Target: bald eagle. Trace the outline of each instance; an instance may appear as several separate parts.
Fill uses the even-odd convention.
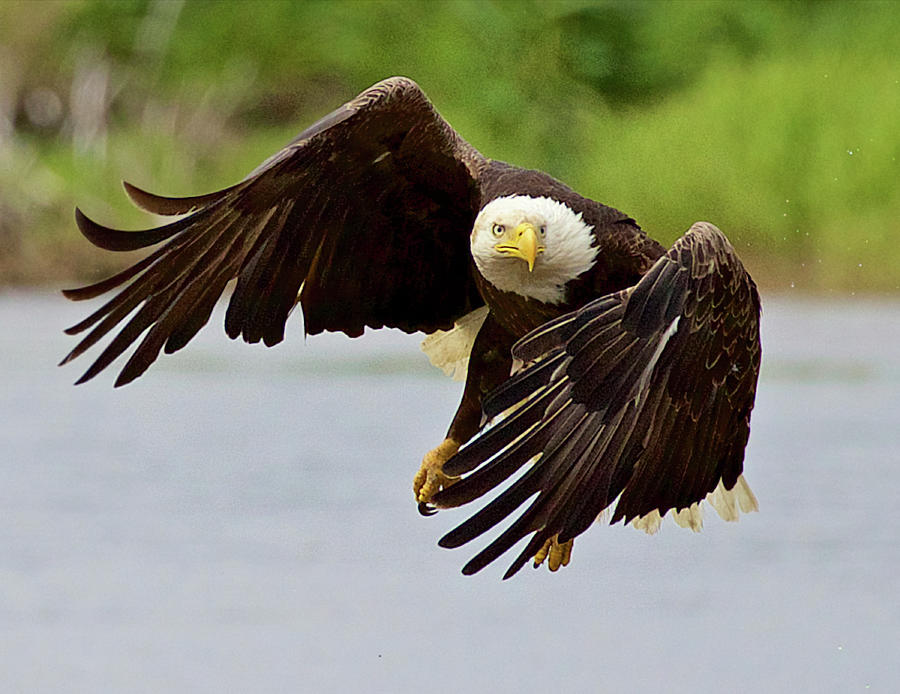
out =
[[[473,574],[530,535],[506,577],[532,559],[555,570],[569,562],[573,541],[609,508],[612,517],[652,532],[669,511],[680,525],[700,529],[699,503],[705,499],[728,521],[758,506],[741,472],[760,363],[759,293],[726,237],[713,224],[697,222],[668,250],[647,236],[629,215],[583,197],[549,175],[485,158],[448,126],[413,80],[397,77],[379,82],[310,127],[235,186],[196,197],[164,198],[125,183],[131,201],[151,213],[184,217],[145,231],[123,231],[101,226],[76,209],[77,227],[95,246],[116,252],[159,246],[129,268],[97,284],[63,292],[71,300],[91,299],[118,289],[106,303],[66,332],[87,333],[62,362],[67,363],[118,330],[77,383],[90,380],[136,343],[116,382],[117,387],[138,378],[161,353],[179,351],[203,327],[229,282],[235,280],[224,322],[228,337],[274,345],[282,340],[289,315],[299,303],[307,335],[333,330],[357,337],[367,328],[390,327],[448,337],[460,333],[467,367],[463,397],[443,441],[425,456],[414,481],[414,496],[424,514],[469,503],[505,485],[485,506],[439,541],[443,547],[459,547],[513,517],[506,528],[462,569]]]

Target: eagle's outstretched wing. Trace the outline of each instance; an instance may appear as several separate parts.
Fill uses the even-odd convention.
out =
[[[496,526],[530,498],[535,497],[524,512],[464,568],[464,574],[477,572],[530,533],[535,534],[505,575],[510,577],[553,536],[563,543],[585,531],[603,510],[618,500],[610,522],[692,507],[722,484],[727,491],[735,486],[741,473],[760,363],[759,321],[760,307],[757,290],[724,235],[711,224],[697,223],[631,288],[598,299],[535,330],[517,343],[512,354],[526,366],[485,400],[485,416],[496,420],[444,465],[445,474],[468,476],[437,494],[432,502],[439,508],[457,506],[472,501],[503,483],[530,461],[534,464],[480,511],[441,539],[441,546],[458,547]]]
[[[224,320],[228,336],[273,345],[283,338],[285,323],[299,296],[308,335],[328,330],[360,335],[366,326],[430,331],[451,326],[454,320],[482,303],[472,277],[468,237],[479,206],[478,174],[485,160],[442,119],[416,84],[404,77],[382,81],[316,123],[238,184],[215,193],[189,198],[157,197],[126,183],[127,192],[138,206],[161,215],[189,215],[159,228],[133,232],[104,228],[76,210],[77,225],[90,241],[102,248],[121,252],[166,243],[126,270],[95,285],[63,292],[72,300],[89,299],[127,284],[101,308],[66,332],[74,334],[93,328],[64,360],[64,364],[82,353],[132,315],[78,382],[92,378],[146,333],[115,381],[119,386],[140,376],[164,349],[168,354],[183,347],[206,322],[229,280],[238,279]]]

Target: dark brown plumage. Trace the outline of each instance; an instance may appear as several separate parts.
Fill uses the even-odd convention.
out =
[[[539,494],[522,516],[465,568],[475,572],[531,532],[534,537],[511,569],[513,573],[551,537],[564,542],[583,532],[603,509],[619,499],[612,521],[688,507],[701,500],[722,481],[729,490],[740,476],[759,364],[758,299],[755,288],[724,236],[711,225],[697,224],[667,253],[625,214],[581,196],[548,175],[485,159],[441,118],[414,82],[396,77],[376,85],[313,125],[241,182],[217,193],[187,198],[158,197],[126,183],[126,191],[137,205],[156,214],[188,216],[159,228],[130,233],[103,227],[76,210],[77,226],[96,246],[120,252],[164,244],[110,280],[64,293],[73,300],[93,298],[125,285],[106,303],[67,333],[89,331],[62,363],[81,355],[105,336],[119,330],[78,382],[92,378],[137,343],[115,382],[118,387],[139,377],[163,350],[170,354],[186,345],[207,320],[229,281],[236,280],[224,322],[228,336],[271,345],[281,341],[289,314],[299,302],[308,335],[330,330],[357,336],[368,326],[427,332],[450,328],[457,319],[485,303],[490,309],[471,350],[466,387],[439,462],[481,432],[444,465],[446,473],[468,476],[434,496],[435,507],[460,506],[490,491],[530,461],[535,461],[511,487],[441,541],[444,546],[459,546],[497,525],[534,494]],[[589,228],[597,256],[590,269],[566,281],[563,301],[550,303],[496,287],[477,270],[468,244],[477,215],[493,200],[522,195],[561,202]],[[494,426],[482,429],[483,423],[511,407],[519,408]],[[514,357],[527,365],[509,379]]]
[[[758,319],[760,307],[756,289],[722,233],[710,224],[696,224],[633,288],[607,295],[536,330],[513,346],[513,356],[530,365],[496,389],[483,405],[489,419],[513,407],[519,408],[449,460],[443,468],[448,475],[472,474],[434,496],[438,507],[453,507],[481,497],[539,455],[533,466],[490,504],[441,540],[442,547],[457,547],[490,530],[537,492],[537,498],[503,534],[470,562],[463,571],[473,574],[528,534],[536,533],[506,574],[511,576],[552,537],[564,543],[584,531],[600,513],[619,497],[611,522],[628,521],[655,511],[686,508],[713,492],[720,480],[731,490],[741,473],[760,361]]]
[[[98,324],[66,359],[76,357],[110,330],[132,309],[147,301],[83,378],[90,379],[137,339],[144,329],[153,326],[120,373],[117,386],[135,379],[153,362],[162,348],[171,353],[184,346],[206,321],[229,280],[237,278],[226,318],[227,335],[272,345],[282,340],[285,323],[303,284],[302,306],[307,334],[339,330],[356,337],[367,326],[429,331],[452,324],[453,319],[482,303],[470,274],[467,238],[479,202],[475,175],[485,161],[442,120],[415,84],[406,80],[391,80],[377,85],[315,124],[240,183],[220,192],[194,198],[173,199],[155,196],[126,184],[126,190],[139,207],[160,214],[193,214],[164,227],[143,232],[124,232],[101,227],[77,211],[78,226],[92,243],[108,250],[132,250],[172,240],[141,263],[101,284],[65,292],[70,299],[93,298],[137,276],[129,287],[86,320],[68,330],[73,334]]]

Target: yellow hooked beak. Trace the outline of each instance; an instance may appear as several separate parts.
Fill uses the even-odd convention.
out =
[[[529,271],[533,271],[534,265],[537,255],[545,251],[545,247],[538,243],[538,230],[531,224],[526,222],[519,225],[507,233],[503,242],[495,245],[494,249],[503,254],[522,259],[527,262]]]

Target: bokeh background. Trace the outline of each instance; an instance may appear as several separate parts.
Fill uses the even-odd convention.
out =
[[[74,2],[0,0],[0,690],[19,692],[645,692],[894,692],[900,679],[900,544],[894,514],[900,499],[900,2],[636,2],[534,1],[234,2],[137,0]],[[66,302],[59,287],[97,279],[135,258],[95,250],[74,228],[73,206],[108,225],[142,229],[159,221],[132,208],[119,187],[122,178],[158,193],[190,196],[235,183],[312,122],[382,78],[399,73],[416,79],[455,129],[488,156],[548,171],[586,195],[626,211],[665,244],[702,218],[724,229],[763,291],[763,363],[745,470],[761,510],[729,525],[708,512],[704,532],[695,535],[666,523],[657,536],[600,524],[577,539],[572,565],[557,573],[527,570],[502,583],[506,559],[469,579],[458,572],[477,547],[448,552],[435,543],[470,510],[418,517],[409,487],[423,453],[440,441],[462,390],[429,365],[414,336],[379,330],[354,341],[332,333],[304,341],[301,318],[292,315],[284,343],[267,350],[224,337],[222,306],[187,349],[162,357],[142,379],[114,392],[111,372],[75,389],[83,365],[54,366],[76,343],[62,332],[97,306]]]
[[[0,283],[52,283],[62,278],[90,278],[123,261],[100,256],[80,240],[71,220],[74,203],[106,223],[146,227],[152,221],[129,207],[118,186],[122,178],[162,194],[187,195],[223,187],[240,179],[309,123],[384,77],[402,73],[418,81],[453,127],[488,156],[548,171],[584,194],[625,210],[662,241],[671,242],[698,218],[713,221],[728,233],[762,286],[787,292],[897,292],[900,288],[900,12],[895,2],[612,2],[560,1],[182,2],[155,0],[36,2],[0,2]]]

